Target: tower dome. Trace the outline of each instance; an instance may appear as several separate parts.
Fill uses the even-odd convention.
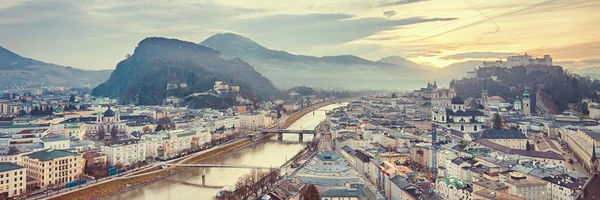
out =
[[[115,115],[115,113],[112,109],[111,111],[110,105],[108,108],[103,114],[104,117],[114,117]]]

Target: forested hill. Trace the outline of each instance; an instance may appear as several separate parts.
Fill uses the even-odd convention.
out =
[[[11,87],[30,87],[53,86],[82,87],[89,85],[95,86],[102,82],[106,81],[110,73],[110,70],[98,70],[100,71],[85,70],[48,63],[24,57],[0,46],[0,90]]]
[[[596,93],[600,88],[600,81],[568,72],[563,71],[561,67],[538,67],[541,71],[534,67],[527,68],[522,66],[508,69],[504,68],[480,68],[477,72],[477,78],[457,80],[455,82],[455,86],[460,95],[466,97],[480,97],[483,87],[485,78],[488,94],[491,95],[497,95],[512,103],[517,95],[521,96],[526,88],[528,88],[533,98],[532,102],[539,114],[557,114],[562,112],[569,108],[569,104],[574,105],[579,104],[583,98],[600,99]],[[497,76],[497,81],[493,81],[490,77]]]
[[[215,81],[220,80],[240,86],[241,95],[248,99],[256,101],[272,99],[277,91],[272,82],[263,76],[251,66],[238,58],[228,60],[220,57],[220,52],[204,46],[180,40],[153,37],[142,40],[135,49],[134,54],[119,63],[108,80],[92,90],[94,95],[104,96],[119,97],[122,103],[137,103],[143,105],[151,105],[160,104],[166,96],[173,95],[181,97],[196,92],[204,92],[213,88]],[[184,90],[173,94],[166,89],[167,83],[186,83],[188,87]]]

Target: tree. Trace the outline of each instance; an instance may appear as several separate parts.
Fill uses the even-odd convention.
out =
[[[397,93],[393,92],[395,93],[392,93],[391,98],[397,98]]]
[[[503,124],[501,116],[497,113],[496,112],[493,116],[492,122],[493,124],[493,129],[499,130],[503,128],[502,127]]]
[[[316,187],[312,184],[311,184],[307,186],[301,191],[301,197],[305,200],[320,200],[320,197],[319,192]]]
[[[123,164],[119,162],[120,163],[117,163],[113,166],[117,169],[120,170],[124,168],[124,164]]]
[[[151,132],[151,128],[147,126],[146,126],[144,127],[143,128],[143,133],[147,133]]]
[[[71,95],[69,99],[69,102],[75,102],[75,95]]]
[[[105,138],[106,132],[106,131],[103,126],[100,126],[98,131],[97,134],[97,139],[99,140],[103,140]]]
[[[111,138],[111,140],[116,140],[117,138],[117,136],[119,132],[116,126],[113,126],[110,132]]]

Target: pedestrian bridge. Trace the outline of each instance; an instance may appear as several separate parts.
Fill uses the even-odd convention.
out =
[[[316,131],[314,130],[297,130],[279,129],[265,129],[261,131],[264,134],[270,133],[287,134],[316,134]]]
[[[208,168],[232,168],[251,169],[268,169],[272,167],[263,166],[259,166],[243,165],[226,165],[206,164],[169,164],[165,163],[164,166],[184,167],[189,167]]]
[[[279,129],[266,129],[261,131],[262,134],[275,133],[277,133],[278,137],[279,141],[280,140],[283,138],[283,134],[296,134],[299,136],[299,140],[302,141],[303,139],[303,135],[306,134],[312,134],[313,136],[317,136],[317,132],[314,130],[297,130]]]

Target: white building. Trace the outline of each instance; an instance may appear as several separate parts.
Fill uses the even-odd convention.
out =
[[[502,60],[490,62],[484,61],[483,66],[484,67],[495,67],[510,68],[518,66],[538,65],[551,66],[552,66],[552,59],[550,55],[544,55],[543,58],[535,58],[527,54],[523,55],[511,56],[507,57],[506,63],[502,61]]]
[[[240,123],[240,128],[247,129],[251,129],[251,130],[263,128],[267,127],[272,124],[272,122],[271,118],[268,113],[264,112],[253,113],[247,112],[248,113],[243,113],[239,115]]]
[[[472,193],[467,190],[468,184],[456,178],[440,178],[442,179],[437,179],[436,190],[437,194],[441,196],[442,198],[447,199],[452,199],[471,200],[473,199],[472,194]]]
[[[6,162],[0,162],[0,199],[4,193],[8,195],[6,197],[10,198],[24,194],[26,191],[26,170],[23,166],[12,163]]]
[[[199,135],[206,135],[207,130],[200,134],[197,135],[198,132],[194,130],[182,129],[176,130],[165,130],[150,134],[143,135],[142,138],[146,144],[146,148],[147,156],[155,158],[171,158],[176,156],[180,154],[183,150],[191,149],[192,145],[192,141],[199,139]]]
[[[543,178],[543,180],[549,182],[548,186],[548,190],[550,199],[565,200],[576,200],[578,195],[582,188],[585,182],[579,180],[568,176],[569,175],[559,175],[557,176],[553,175],[549,176]]]
[[[542,200],[549,199],[549,193],[547,189],[549,183],[538,178],[533,176],[531,176],[516,172],[507,172],[503,173],[500,173],[500,181],[509,187],[509,194],[519,196],[531,200]]]
[[[50,135],[50,134],[46,136],[41,138],[42,142],[43,142],[44,148],[59,149],[69,149],[70,147],[70,139],[62,135]]]
[[[126,132],[126,123],[121,121],[121,116],[119,111],[113,111],[109,106],[108,109],[103,113],[98,112],[96,115],[96,119],[93,123],[88,123],[86,133],[89,134],[96,134],[100,131],[104,131],[106,137],[110,137],[111,131],[115,129],[119,132]]]
[[[141,140],[130,139],[128,140],[122,140],[105,144],[100,147],[101,152],[107,155],[107,161],[109,165],[114,165],[120,163],[126,166],[134,163],[144,161],[146,158],[146,143]]]
[[[464,105],[464,101],[459,96],[455,96],[452,100],[450,107],[446,108],[440,108],[432,110],[432,121],[443,127],[469,133],[473,133],[481,131],[486,121],[485,114],[478,110],[466,110]]]

